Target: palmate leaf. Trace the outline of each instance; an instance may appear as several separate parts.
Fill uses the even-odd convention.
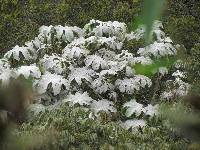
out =
[[[142,114],[142,112],[146,115],[152,117],[158,113],[158,105],[152,106],[154,105],[149,104],[149,105],[145,107],[141,104],[136,102],[136,100],[134,99],[130,100],[132,101],[127,102],[122,106],[127,109],[126,110],[125,116],[126,115],[127,117],[131,117],[134,113],[137,117],[138,116]]]
[[[95,79],[92,83],[92,86],[96,92],[100,94],[105,93],[108,91],[112,91],[114,88],[114,87],[111,83],[107,82],[105,78],[102,77],[100,78]]]
[[[108,113],[111,112],[115,113],[117,111],[115,107],[114,108],[114,103],[105,99],[101,99],[103,100],[96,101],[94,100],[91,105],[91,108],[97,116],[98,112],[99,112],[103,111]]]
[[[115,81],[115,87],[122,93],[132,94],[137,91],[138,91],[142,88],[149,87],[151,87],[152,83],[150,79],[149,78],[142,75],[137,75],[134,77],[129,79],[127,78],[122,79],[124,80],[118,79]]]
[[[28,47],[25,46],[19,47],[17,44],[13,49],[7,52],[4,56],[4,58],[8,59],[12,59],[17,61],[24,60],[28,61],[33,60],[37,59],[36,58],[36,54],[35,51],[32,50]]]
[[[68,102],[72,105],[78,104],[83,106],[84,105],[90,105],[93,100],[89,95],[87,92],[81,93],[83,92],[76,92],[75,94],[71,94],[66,98],[68,99],[64,99],[63,102]]]
[[[68,77],[71,84],[72,81],[74,81],[79,85],[80,85],[84,82],[82,81],[85,80],[89,82],[92,82],[92,78],[96,75],[95,71],[91,69],[86,68],[88,67],[77,68],[73,68],[72,66],[71,71],[71,72]]]
[[[63,87],[67,90],[69,90],[69,83],[67,79],[63,78],[63,76],[55,74],[52,74],[48,72],[45,73],[45,74],[41,76],[41,79],[37,82],[35,83],[35,87],[39,94],[43,94],[48,91],[46,90],[51,90],[52,88],[52,91],[51,91],[53,94],[55,96],[59,94]]]
[[[34,64],[33,64],[29,66],[22,66],[17,69],[16,74],[18,76],[23,75],[27,80],[29,77],[36,78],[40,78],[41,77],[41,73],[39,68]]]
[[[160,67],[164,67],[168,68],[174,64],[176,60],[176,58],[171,56],[171,57],[160,58],[156,58],[153,63],[148,65],[144,65],[139,63],[134,65],[133,67],[136,73],[136,74],[140,74],[150,77],[154,75],[156,73],[157,73]]]
[[[87,56],[89,52],[89,51],[84,48],[81,48],[77,46],[71,47],[69,46],[70,44],[68,46],[64,48],[63,52],[62,57],[70,60],[77,59],[81,59],[83,57]]]
[[[126,32],[127,28],[127,27],[125,23],[117,22],[119,21],[110,22],[112,21],[104,22],[97,20],[93,20],[95,19],[91,20],[90,21],[89,23],[85,25],[84,29],[87,35],[90,36],[94,36],[101,37],[105,36],[107,37],[111,37],[115,36],[120,39],[123,39],[125,35],[124,33]]]
[[[168,42],[159,42],[155,41],[155,42],[149,45],[144,48],[139,48],[138,52],[136,52],[142,56],[156,57],[171,56],[176,55],[177,52],[175,47],[172,44]],[[170,38],[169,40],[171,40]]]
[[[91,55],[87,56],[85,60],[83,61],[85,61],[85,65],[88,67],[90,67],[94,70],[99,70],[100,68],[103,69],[107,69],[108,68],[107,63],[104,59],[99,56],[95,55]]]
[[[45,54],[43,58],[40,61],[41,67],[45,70],[43,71],[47,71],[61,75],[62,74],[67,72],[68,70],[68,68],[70,64],[70,62],[56,54],[49,55]]]

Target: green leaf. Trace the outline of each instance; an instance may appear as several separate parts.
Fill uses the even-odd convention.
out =
[[[133,66],[134,70],[135,68],[136,74],[141,74],[146,76],[151,77],[156,73],[157,73],[160,67],[164,67],[168,68],[173,65],[176,60],[176,58],[174,57],[167,57],[165,58],[158,58],[154,59],[154,62],[152,64],[148,65],[137,64]]]
[[[131,24],[131,28],[130,26],[131,30],[135,31],[133,30],[135,30],[140,26],[143,24],[143,20],[141,16],[137,16],[137,18],[136,16],[134,20],[132,20]]]

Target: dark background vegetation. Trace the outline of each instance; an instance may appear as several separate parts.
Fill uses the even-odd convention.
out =
[[[104,21],[112,20],[116,20],[125,22],[129,23],[133,17],[137,15],[140,8],[138,5],[142,5],[139,2],[130,0],[28,0],[30,1],[22,0],[1,0],[0,27],[0,34],[1,32],[0,41],[0,48],[2,51],[6,51],[17,44],[20,45],[26,41],[30,40],[35,37],[38,33],[38,28],[42,25],[57,25],[59,24],[64,25],[65,23],[69,25],[82,27],[92,19],[98,19]]]
[[[33,39],[38,33],[38,28],[42,25],[57,25],[59,24],[64,25],[65,23],[69,25],[83,27],[89,20],[94,19],[98,19],[103,21],[114,20],[124,22],[128,24],[138,16],[142,7],[142,0],[27,0],[0,0],[0,49],[1,53],[11,49],[15,44],[22,45],[27,41]],[[180,44],[184,44],[188,51],[197,43],[199,42],[200,36],[200,30],[199,26],[200,18],[200,0],[167,0],[167,5],[166,5],[164,14],[162,19],[165,26],[166,31],[175,42]]]

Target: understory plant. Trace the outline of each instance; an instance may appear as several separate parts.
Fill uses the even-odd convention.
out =
[[[32,118],[28,122],[23,124],[13,135],[19,139],[23,138],[26,134],[27,137],[31,136],[33,140],[34,139],[39,139],[43,141],[42,144],[38,144],[28,148],[28,149],[41,150],[39,149],[52,150],[73,149],[100,149],[104,150],[111,149],[122,149],[124,150],[143,149],[147,150],[152,149],[160,149],[164,150],[173,149],[186,149],[189,143],[185,140],[180,138],[176,138],[170,130],[164,126],[162,126],[160,121],[155,118],[152,120],[154,123],[154,127],[142,128],[138,131],[135,129],[131,130],[127,130],[120,126],[118,122],[109,122],[105,123],[105,116],[100,120],[95,119],[91,117],[91,113],[88,109],[84,109],[78,106],[71,107],[67,104],[63,104],[59,108],[54,108],[50,110],[44,112],[37,115]],[[8,147],[14,143],[8,143]],[[26,143],[28,140],[22,141]],[[137,123],[140,124],[139,120]]]

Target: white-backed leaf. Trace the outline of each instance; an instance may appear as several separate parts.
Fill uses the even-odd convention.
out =
[[[42,75],[41,79],[40,79],[36,85],[36,87],[37,91],[41,94],[45,93],[48,89],[48,87],[51,83],[51,87],[53,91],[52,91],[54,95],[58,95],[60,92],[63,86],[67,89],[65,90],[69,90],[69,84],[68,80],[64,79],[61,75],[53,74],[46,72],[46,74]]]
[[[93,100],[88,94],[87,92],[81,93],[82,92],[77,92],[73,95],[74,94],[70,94],[67,98],[68,99],[64,99],[63,102],[70,102],[70,104],[74,105],[75,104],[86,105],[90,105]]]

